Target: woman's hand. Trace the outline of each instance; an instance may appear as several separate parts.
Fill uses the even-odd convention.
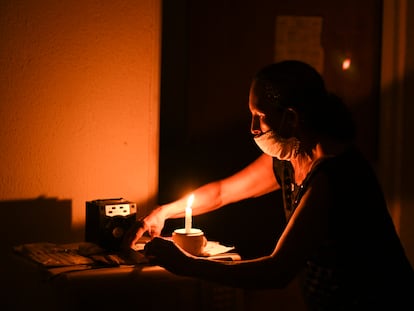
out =
[[[143,236],[145,232],[149,232],[148,233],[150,237],[156,237],[160,235],[165,223],[165,218],[162,213],[160,208],[158,208],[153,210],[150,214],[133,224],[126,233],[123,240],[123,244],[125,248],[131,248],[135,250],[136,245],[141,237]]]
[[[189,265],[193,256],[184,251],[176,245],[173,241],[158,237],[155,237],[150,241],[146,243],[144,250],[145,255],[151,263],[161,266],[173,273],[181,275],[186,275],[189,271]]]

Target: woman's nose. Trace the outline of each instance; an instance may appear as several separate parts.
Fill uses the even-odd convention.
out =
[[[255,135],[261,134],[262,131],[260,125],[260,117],[258,116],[253,116],[252,118],[251,125],[251,129],[250,129],[252,134]]]

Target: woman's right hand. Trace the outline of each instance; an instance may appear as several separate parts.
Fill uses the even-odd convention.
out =
[[[152,238],[160,235],[165,223],[165,218],[160,208],[155,209],[149,214],[132,225],[125,235],[124,240],[124,245],[132,249],[135,249],[136,245],[141,237],[143,236],[146,231],[149,235]]]

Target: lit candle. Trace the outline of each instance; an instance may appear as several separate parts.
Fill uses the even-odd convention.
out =
[[[191,232],[192,222],[192,206],[194,199],[194,194],[190,195],[187,201],[187,205],[185,211],[185,233],[189,233]]]

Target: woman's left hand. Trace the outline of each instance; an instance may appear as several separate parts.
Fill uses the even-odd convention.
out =
[[[188,274],[189,270],[190,263],[193,257],[193,256],[180,249],[173,241],[169,240],[159,237],[155,237],[150,241],[146,243],[144,250],[145,256],[149,259],[150,263],[152,263],[160,266],[175,274],[184,275]]]

